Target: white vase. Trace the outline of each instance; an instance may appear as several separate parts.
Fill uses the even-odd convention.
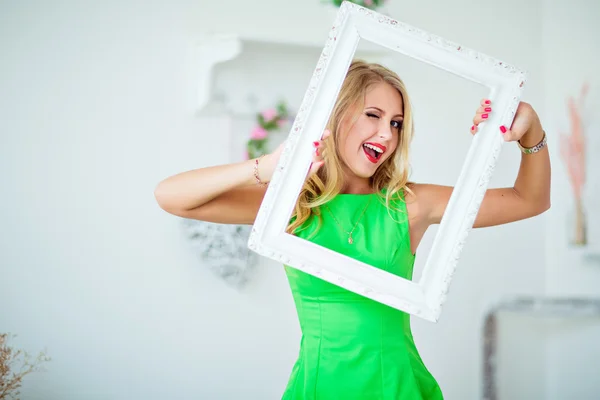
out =
[[[587,246],[587,217],[583,202],[581,199],[576,199],[568,215],[568,227],[567,225],[569,241],[570,245],[575,246]]]

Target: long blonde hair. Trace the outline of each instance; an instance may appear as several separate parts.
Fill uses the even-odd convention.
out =
[[[379,167],[371,178],[373,191],[381,196],[389,210],[390,200],[398,195],[400,191],[411,192],[407,186],[409,174],[409,150],[413,134],[413,123],[411,105],[405,85],[396,73],[377,63],[367,63],[361,60],[353,60],[344,81],[327,125],[331,133],[325,140],[325,149],[323,153],[324,165],[314,174],[307,179],[297,200],[290,224],[287,231],[293,233],[307,221],[311,214],[320,215],[319,207],[332,199],[341,192],[344,184],[342,165],[338,143],[341,123],[348,116],[354,106],[358,105],[358,109],[363,109],[365,96],[369,88],[375,84],[384,82],[389,84],[399,92],[403,99],[404,115],[398,144],[392,155]],[[359,116],[358,112],[353,117],[351,126],[355,123]],[[381,193],[386,188],[385,195]]]

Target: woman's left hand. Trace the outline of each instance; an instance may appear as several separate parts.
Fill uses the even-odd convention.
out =
[[[500,127],[500,131],[503,136],[505,141],[517,141],[523,138],[527,134],[532,131],[534,127],[541,127],[538,115],[530,104],[524,102],[520,102],[512,124],[509,130],[503,126]],[[479,124],[487,120],[492,111],[491,101],[487,99],[483,99],[480,106],[476,111],[475,117],[473,119],[474,124],[471,128],[471,133],[473,134],[477,133]]]

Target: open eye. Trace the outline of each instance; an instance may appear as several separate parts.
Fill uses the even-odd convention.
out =
[[[402,121],[391,121],[392,128],[393,127],[397,129],[401,129],[402,125]]]
[[[403,121],[402,120],[398,121],[392,120],[391,122],[391,126],[396,129],[400,130],[402,126]],[[366,115],[366,116],[370,118],[374,118],[379,119],[380,117],[379,115],[367,112]]]

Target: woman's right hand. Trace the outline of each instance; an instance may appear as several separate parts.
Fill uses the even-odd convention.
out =
[[[330,134],[330,130],[326,129],[323,134],[321,140],[313,142],[313,144],[315,151],[313,154],[313,160],[310,167],[309,171],[308,176],[309,177],[314,174],[323,166],[325,162],[323,156],[324,151],[326,147],[325,146],[325,140]]]
[[[285,141],[279,145],[275,151],[264,156],[262,160],[259,163],[258,171],[260,180],[263,182],[270,182],[271,179],[280,157],[282,151],[285,145]],[[313,142],[314,151],[312,161],[308,175],[310,176],[318,171],[324,163],[323,152],[325,149],[325,144],[324,140],[330,135],[330,130],[325,130],[322,136],[321,140]]]

